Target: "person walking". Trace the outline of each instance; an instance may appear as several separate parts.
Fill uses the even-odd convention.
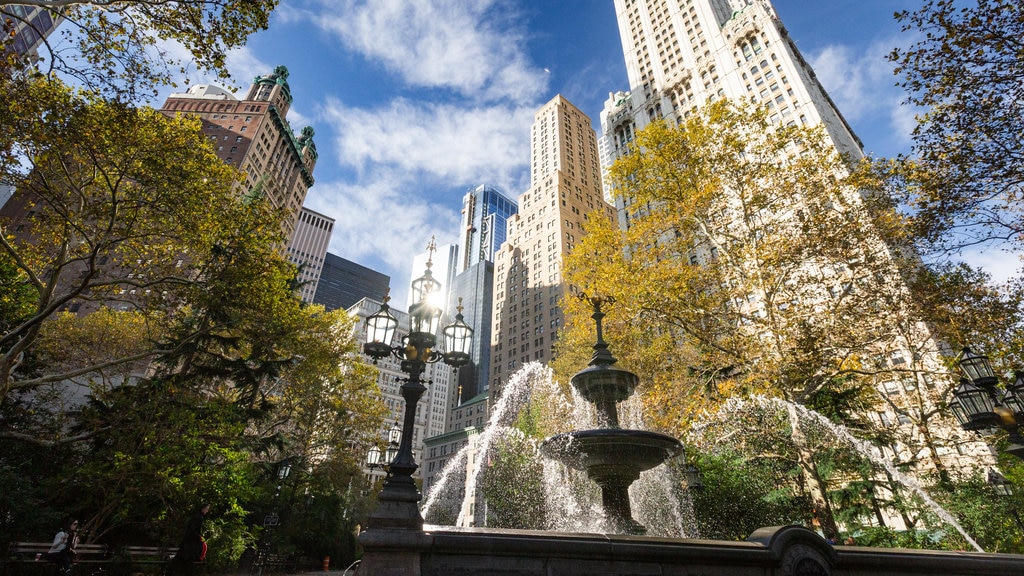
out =
[[[79,540],[77,529],[78,525],[77,519],[69,519],[67,523],[57,533],[50,548],[47,553],[47,558],[56,563],[56,571],[58,576],[70,574],[72,562],[76,553]]]
[[[207,545],[202,535],[203,524],[210,507],[209,504],[202,504],[187,522],[183,537],[177,552],[171,560],[168,573],[173,574],[192,574],[194,563],[205,560]]]

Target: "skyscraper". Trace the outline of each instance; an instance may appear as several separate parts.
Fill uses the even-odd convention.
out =
[[[279,65],[272,73],[255,78],[245,98],[240,101],[224,89],[211,85],[192,86],[184,93],[172,93],[160,110],[167,114],[179,113],[198,116],[203,121],[202,130],[212,141],[219,157],[229,164],[236,165],[245,175],[244,192],[258,190],[277,207],[283,207],[292,215],[285,227],[289,239],[295,228],[307,191],[314,183],[313,172],[318,156],[313,140],[314,130],[305,126],[298,135],[293,132],[287,120],[287,114],[293,100],[287,80],[288,69]]]
[[[299,268],[298,282],[300,282],[299,293],[301,299],[308,303],[313,302],[323,266],[334,225],[334,219],[304,207],[300,211],[294,232],[288,246],[288,259]]]
[[[863,158],[862,145],[797,48],[768,0],[614,0],[630,90],[611,93],[601,114],[601,158],[605,168],[626,152],[638,131],[656,119],[679,123],[707,103],[722,99],[751,102],[766,108],[771,122],[779,126],[821,126],[836,149],[854,159]],[[898,460],[918,461],[923,450],[921,436],[928,436],[936,452],[930,461],[941,460],[945,466],[955,467],[993,461],[983,446],[965,439],[951,420],[932,418],[943,402],[930,375],[941,372],[940,344],[932,341],[928,327],[918,321],[910,332],[921,341],[913,344],[895,338],[861,354],[874,357],[874,365],[883,375],[875,379],[880,396],[885,399],[870,416],[877,424],[896,433],[902,445],[892,444],[891,451]],[[643,214],[644,207],[633,207],[628,197],[615,198],[620,227],[628,228],[635,213]],[[833,263],[835,272],[847,283],[857,280],[852,261]],[[891,277],[894,284],[903,282],[894,261],[890,269],[875,271],[876,276]],[[882,256],[889,253],[880,240],[867,233],[865,243]],[[799,207],[788,205],[793,210],[778,210],[779,219],[799,216]],[[907,416],[916,409],[921,421],[927,423],[927,434]],[[859,202],[858,191],[850,190],[848,201]],[[763,306],[762,302],[747,300],[751,311]],[[693,264],[699,264],[700,252],[690,257]]]
[[[325,256],[313,302],[324,306],[327,311],[350,308],[363,298],[380,299],[386,293],[390,283],[389,276],[328,252]]]
[[[19,5],[10,5],[0,6],[0,20],[10,23],[9,41],[14,53],[20,56],[32,56],[37,54],[39,48],[47,38],[63,20],[56,10],[46,7]]]
[[[461,235],[459,241],[459,262],[456,273],[461,273],[474,264],[483,261],[494,262],[494,255],[507,237],[507,220],[518,211],[517,202],[495,187],[484,185],[479,185],[471,190],[464,196],[461,223]]]
[[[614,0],[630,90],[610,94],[601,115],[602,129],[602,163],[606,167],[623,152],[635,133],[655,119],[674,121],[687,117],[706,103],[719,99],[751,100],[771,108],[771,120],[781,125],[796,124],[823,125],[838,150],[856,157],[863,156],[861,144],[797,48],[768,0]],[[621,225],[628,225],[628,216],[621,198],[616,203]]]
[[[603,198],[596,136],[589,117],[559,94],[538,110],[531,128],[531,186],[519,198],[519,212],[508,219],[507,239],[495,255],[491,345],[490,384],[492,395],[500,390],[502,381],[525,363],[533,361],[546,362],[552,358],[551,345],[564,317],[558,303],[565,290],[561,277],[562,261],[582,235],[582,227],[588,217],[614,217],[613,209]]]

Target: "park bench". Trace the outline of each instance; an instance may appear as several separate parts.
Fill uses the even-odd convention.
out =
[[[12,567],[17,566],[17,571],[12,573],[28,573],[30,566],[38,566],[39,570],[30,570],[34,573],[51,573],[52,569],[43,567],[53,563],[45,556],[52,544],[48,542],[13,542],[10,546],[6,563]],[[111,561],[108,548],[105,544],[79,544],[77,548],[74,563],[86,569],[79,570],[79,574],[91,574]]]

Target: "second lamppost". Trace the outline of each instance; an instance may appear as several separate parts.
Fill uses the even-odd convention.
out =
[[[418,505],[421,495],[412,476],[418,467],[415,461],[412,448],[417,403],[426,389],[421,377],[428,364],[441,361],[455,368],[468,364],[473,331],[464,321],[460,306],[454,322],[443,329],[444,353],[435,349],[441,310],[432,300],[440,291],[440,285],[433,277],[430,269],[432,262],[428,260],[424,275],[411,283],[413,305],[409,309],[409,332],[399,345],[392,345],[399,321],[391,314],[386,295],[380,310],[366,319],[367,340],[363,351],[376,361],[392,355],[401,360],[400,370],[408,375],[400,388],[405,404],[402,432],[397,454],[388,469],[388,475],[378,499],[378,506],[369,519],[368,525],[372,528],[397,528],[422,529],[423,521]]]
[[[1024,422],[1024,372],[1016,371],[1014,382],[1008,385],[1002,391],[998,386],[999,380],[992,368],[987,356],[974,353],[966,346],[958,363],[965,376],[953,393],[954,399],[949,405],[964,430],[979,432],[995,428],[1001,428],[1008,434],[1009,445],[1002,451],[1024,459],[1024,438],[1021,434],[1021,426]]]

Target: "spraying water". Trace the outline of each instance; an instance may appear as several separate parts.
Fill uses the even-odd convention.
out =
[[[475,459],[472,469],[467,472],[470,480],[467,490],[466,499],[471,497],[477,483],[483,463],[487,460],[486,456],[489,452],[494,438],[504,432],[510,419],[515,417],[524,404],[529,400],[531,388],[535,381],[552,381],[552,371],[540,363],[533,362],[525,365],[510,378],[493,408],[486,427],[477,442],[477,451],[482,456]],[[460,449],[444,468],[440,477],[431,489],[421,510],[424,517],[428,515],[440,495],[448,491],[456,470],[465,470],[467,458],[466,454],[471,446],[467,445]],[[466,516],[468,506],[461,506],[456,526],[462,526],[468,523]]]
[[[776,398],[761,396],[755,396],[746,400],[734,398],[726,402],[713,419],[692,428],[690,432],[691,439],[716,422],[730,420],[732,414],[746,412],[751,405],[762,409],[779,410],[795,409],[800,419],[814,423],[829,431],[834,437],[842,441],[876,465],[882,468],[895,480],[922,499],[929,508],[942,520],[954,528],[979,552],[985,552],[980,546],[961,526],[952,515],[931,498],[915,479],[899,471],[891,461],[884,457],[876,446],[856,437],[845,427],[804,406]]]
[[[468,465],[470,445],[464,446],[452,457],[428,492],[422,510],[424,517],[445,508],[459,511],[454,523],[458,526],[469,526],[473,520],[468,503],[473,497],[492,447],[503,438],[522,435],[510,426],[523,408],[533,399],[545,404],[542,410],[552,421],[545,421],[546,425],[560,431],[574,427],[596,426],[597,417],[593,406],[572,389],[568,396],[560,390],[549,368],[537,363],[529,363],[512,376],[492,410],[487,426],[476,442],[476,457],[472,465]],[[584,473],[537,455],[543,467],[544,497],[551,529],[572,532],[604,532],[600,492]],[[630,491],[639,514],[651,528],[651,535],[685,537],[697,537],[697,532],[689,494],[679,489],[680,484],[666,465],[644,472]],[[623,403],[623,424],[638,428],[642,426],[641,401],[632,398]],[[458,491],[458,483],[464,483],[465,493]],[[536,449],[536,440],[528,439],[532,446]]]

